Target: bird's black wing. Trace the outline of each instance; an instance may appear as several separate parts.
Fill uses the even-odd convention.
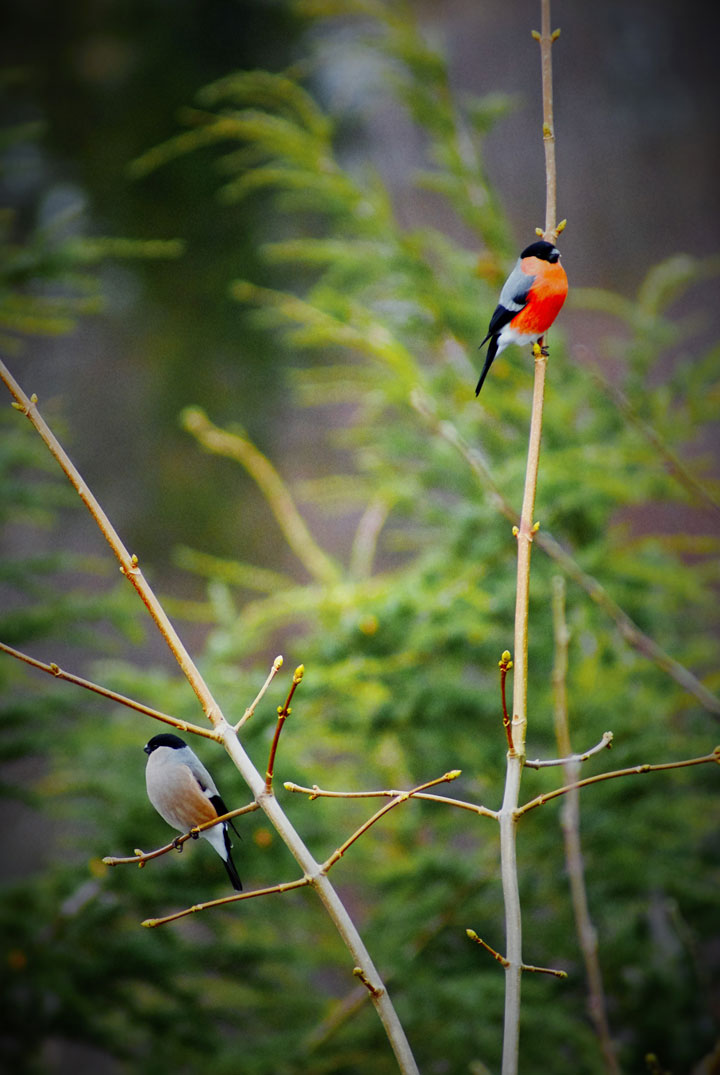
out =
[[[210,801],[216,809],[218,816],[224,815],[229,812],[228,808],[219,794],[215,794],[208,797]],[[233,830],[240,839],[241,837],[231,819],[229,819],[225,824],[231,826]]]
[[[487,340],[499,334],[504,326],[510,322],[527,303],[529,294],[535,279],[535,275],[530,275],[523,272],[519,260],[506,281],[500,294],[498,304],[491,318],[487,334],[480,346],[482,347]]]

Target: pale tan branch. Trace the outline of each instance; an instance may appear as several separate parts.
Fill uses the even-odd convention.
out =
[[[565,757],[544,760],[538,759],[525,761],[525,766],[530,768],[537,769],[548,767],[563,766],[572,763],[583,763],[593,756],[605,749],[610,749],[613,743],[614,735],[612,731],[606,731],[599,742],[583,754],[569,754]]]
[[[596,1032],[608,1075],[621,1075],[611,1037],[600,963],[598,957],[597,935],[590,916],[580,835],[580,791],[576,789],[566,795],[561,813],[561,824],[564,842],[566,863],[577,935],[583,957],[588,985],[588,1010]],[[552,611],[555,654],[552,677],[554,704],[554,723],[558,750],[564,755],[563,766],[565,781],[569,784],[577,779],[581,763],[589,755],[572,755],[571,750],[567,681],[569,645],[570,638],[565,611],[565,579],[561,576],[554,576],[552,584]],[[612,733],[606,732],[601,742],[590,754],[612,744]]]
[[[525,804],[516,811],[516,817],[520,817],[527,812],[575,789],[584,787],[607,780],[630,776],[676,769],[711,763],[720,764],[720,745],[710,754],[674,762],[651,764],[646,763],[622,769],[595,775],[572,783],[539,796]]]
[[[242,815],[255,811],[260,808],[258,803],[254,801],[248,804],[194,827],[188,832],[177,837],[170,843],[151,852],[144,852],[140,849],[135,849],[134,856],[124,857],[105,856],[102,860],[104,864],[112,867],[122,865],[137,864],[141,869],[146,862],[164,855],[174,850],[180,850],[183,844],[191,839],[195,839],[205,830]]]
[[[461,770],[454,770],[444,774],[440,777],[424,783],[409,791],[399,793],[381,808],[338,847],[322,865],[321,869],[323,874],[327,874],[352,845],[386,814],[399,805],[429,788],[441,783],[457,779],[461,774]]]
[[[497,819],[497,812],[483,806],[466,802],[449,797],[417,791],[386,790],[356,791],[349,792],[324,790],[317,785],[311,787],[301,786],[291,782],[287,782],[283,785],[287,791],[294,793],[305,794],[312,800],[319,798],[357,799],[379,797],[399,799],[403,796],[410,796],[414,799],[434,802],[462,809],[484,816]]]
[[[552,75],[552,45],[559,36],[560,30],[551,31],[550,0],[541,0],[541,32],[534,31],[533,36],[540,44],[543,112],[543,124],[542,128],[545,157],[546,189],[546,207],[544,237],[546,241],[554,243],[558,234],[556,223],[557,177],[556,165]]]
[[[193,914],[224,905],[258,897],[282,893],[307,886],[312,883],[308,876],[294,881],[282,883],[262,889],[239,893],[194,905],[176,913],[164,917],[147,919],[141,923],[144,927],[153,928],[175,921]]]
[[[536,966],[523,963],[520,969],[524,972],[545,974],[563,979],[567,978],[568,976],[567,972],[557,969],[541,967]]]
[[[0,651],[17,659],[56,678],[81,687],[152,718],[167,724],[181,731],[201,736],[219,742],[219,736],[212,730],[182,720],[163,713],[109,689],[64,670],[54,663],[47,664],[0,642]]]
[[[223,717],[208,687],[160,603],[140,570],[137,557],[128,552],[104,511],[48,425],[41,416],[37,406],[37,396],[28,397],[2,361],[0,361],[0,377],[16,401],[13,405],[27,417],[85,505],[119,563],[121,571],[137,592],[201,704],[207,718],[214,727],[223,722]]]
[[[234,727],[236,732],[252,717],[257,706],[264,696],[275,676],[283,664],[283,656],[277,656],[263,685],[253,701],[246,709],[242,717]]]

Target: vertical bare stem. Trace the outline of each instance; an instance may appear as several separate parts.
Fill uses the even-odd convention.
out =
[[[531,549],[535,530],[533,517],[538,475],[547,359],[543,349],[535,345],[535,373],[530,432],[524,492],[520,523],[516,531],[518,550],[513,662],[514,666],[512,733],[512,748],[508,751],[505,789],[502,807],[499,813],[501,865],[506,927],[506,979],[502,1075],[516,1075],[518,1069],[521,980],[523,967],[522,948],[522,923],[517,870],[516,833],[520,783],[524,761],[527,725],[528,617]],[[550,0],[541,0],[541,33],[537,36],[540,42],[543,104],[543,130],[546,170],[546,204],[545,239],[551,241],[555,240],[556,192],[552,86]]]
[[[588,985],[588,1011],[597,1035],[608,1075],[620,1075],[620,1070],[613,1046],[608,1022],[602,977],[597,950],[597,937],[589,912],[580,837],[580,817],[579,788],[574,788],[566,794],[561,814],[561,821],[572,904],[578,938],[585,966]],[[572,750],[569,729],[567,694],[568,645],[569,637],[565,615],[565,579],[557,575],[553,580],[553,621],[555,648],[553,675],[554,716],[556,738],[559,756],[569,759],[563,765],[566,785],[574,784],[578,779],[581,762],[571,759]]]
[[[551,27],[550,0],[541,0],[541,26],[540,39],[543,109],[543,137],[545,153],[546,181],[546,207],[544,239],[553,243],[557,237],[556,228],[556,212],[557,190],[553,104],[552,61],[552,44],[554,39]]]

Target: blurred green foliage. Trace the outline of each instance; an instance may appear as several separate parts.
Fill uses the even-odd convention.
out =
[[[425,135],[428,165],[416,179],[446,201],[464,227],[465,247],[431,225],[407,231],[381,175],[342,156],[340,131],[310,90],[322,54],[304,72],[237,74],[204,90],[184,132],[137,163],[137,171],[212,145],[220,152],[224,200],[271,196],[275,214],[263,255],[287,283],[284,290],[236,280],[233,295],[257,310],[258,323],[313,359],[293,377],[294,399],[308,411],[319,471],[290,492],[320,535],[323,519],[348,535],[344,551],[327,548],[321,570],[304,555],[295,578],[184,548],[177,561],[208,581],[208,602],[194,612],[214,624],[200,663],[229,720],[239,720],[281,643],[288,663],[308,668],[281,741],[275,779],[347,789],[412,786],[458,766],[464,773],[450,793],[494,808],[501,801],[505,753],[496,662],[512,640],[516,556],[509,524],[471,457],[479,451],[497,490],[520,505],[532,379],[527,356],[510,351],[497,363],[480,403],[473,396],[477,350],[515,246],[483,171],[482,136],[503,111],[499,100],[454,100],[442,57],[422,40],[407,5],[339,1],[299,5],[310,15],[360,14],[368,55],[382,56],[391,84]],[[257,900],[145,934],[139,920],[225,892],[224,872],[201,845],[138,870],[104,870],[98,859],[162,841],[167,833],[144,799],[140,746],[151,722],[20,675],[3,660],[6,756],[39,755],[46,775],[33,786],[33,802],[58,825],[57,848],[45,870],[7,888],[0,912],[10,942],[2,988],[6,1054],[16,1071],[52,1071],[52,1046],[63,1041],[93,1045],[131,1071],[379,1073],[395,1070],[387,1044],[361,989],[357,1005],[346,955],[308,893]],[[678,303],[719,266],[678,256],[652,268],[636,297],[576,291],[552,336],[537,517],[571,555],[660,646],[716,691],[718,488],[701,439],[718,411],[717,348],[705,321],[685,315]],[[716,770],[706,767],[602,784],[582,794],[582,832],[591,912],[597,929],[610,1018],[624,1070],[639,1071],[651,1050],[667,1070],[688,1071],[713,1045],[718,975]],[[500,1066],[503,972],[464,936],[468,926],[502,950],[502,908],[493,822],[435,804],[411,802],[396,810],[353,848],[332,873],[392,991],[423,1072],[475,1072]],[[612,728],[615,749],[588,762],[587,771],[703,755],[716,744],[716,720],[666,672],[624,641],[603,607],[572,578],[567,586],[573,747],[584,750]],[[582,960],[574,934],[556,802],[525,817],[518,835],[526,960],[568,970],[566,982],[527,975],[524,985],[521,1072],[601,1072],[603,1063],[586,1014]],[[552,665],[551,586],[559,565],[536,549],[531,590],[528,755],[554,755],[550,674]],[[82,602],[73,583],[55,601],[44,594],[36,564],[20,566],[14,642],[62,637]],[[281,791],[284,806],[318,858],[329,854],[370,812],[367,801],[304,801]],[[109,656],[94,661],[97,679],[180,717],[197,720],[193,697],[175,678]],[[56,482],[27,476],[43,466],[29,430],[14,431],[2,481],[33,524],[54,505]],[[237,858],[247,888],[295,877],[295,866],[258,814],[244,821]],[[280,676],[245,732],[247,747],[262,770],[284,684]],[[212,419],[195,410],[184,421],[205,448],[229,454],[240,427],[212,443]],[[200,748],[228,802],[240,806],[244,795],[227,760]],[[558,773],[544,769],[524,776],[526,798],[557,785]],[[563,338],[568,323],[586,343],[570,355]],[[322,454],[326,442],[347,467],[335,473]],[[327,544],[307,533],[300,548]]]

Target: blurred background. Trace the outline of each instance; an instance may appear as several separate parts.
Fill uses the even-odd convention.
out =
[[[281,70],[307,52],[307,26],[282,4],[273,2],[147,3],[16,3],[5,1],[2,55],[6,76],[3,110],[7,122],[41,123],[42,138],[16,149],[4,171],[5,199],[21,212],[17,226],[45,225],[63,213],[62,228],[84,235],[183,241],[184,255],[164,262],[114,264],[103,268],[104,316],[83,322],[74,335],[34,346],[22,359],[29,379],[59,403],[69,428],[73,458],[121,526],[126,541],[161,573],[171,573],[168,546],[189,543],[229,556],[237,551],[239,525],[248,559],[275,564],[283,554],[253,489],[234,469],[213,467],[209,483],[203,458],[178,428],[177,414],[188,403],[211,407],[215,420],[238,420],[291,477],[312,471],[306,416],[289,402],[284,369],[298,357],[266,339],[228,293],[234,277],[268,280],[256,246],[277,228],[265,204],[218,205],[218,175],[207,155],[188,156],[139,180],[129,177],[133,160],[177,132],[179,116],[203,86],[237,69]],[[711,4],[612,0],[591,13],[580,5],[556,2],[552,17],[562,30],[555,63],[559,214],[571,221],[561,246],[573,286],[604,286],[631,298],[650,264],[676,251],[708,256],[718,247],[718,86],[714,51],[720,16]],[[520,250],[544,220],[544,179],[537,46],[528,34],[537,6],[453,1],[412,5],[430,42],[446,52],[454,91],[510,95],[513,107],[487,138],[484,161]],[[357,26],[314,28],[329,39],[314,87],[339,118],[344,159],[371,160],[396,198],[399,218],[409,228],[429,217],[472,251],[478,242],[434,197],[412,189],[411,176],[422,160],[423,138],[377,77],[377,62],[357,48]],[[218,491],[236,505],[220,518],[210,505]]]
[[[303,730],[287,728],[284,779],[357,787],[418,783],[458,764],[469,775],[459,795],[496,805],[503,757],[495,667],[511,636],[514,569],[505,529],[457,453],[406,405],[416,384],[468,442],[486,452],[502,491],[519,504],[530,381],[525,355],[504,355],[480,405],[472,398],[480,343],[504,274],[543,221],[545,199],[536,3],[456,0],[394,4],[74,0],[2,2],[3,350],[167,605],[230,716],[240,717],[277,652],[311,670],[295,704]],[[540,499],[542,521],[653,638],[717,691],[717,256],[720,222],[717,50],[720,16],[715,4],[650,0],[585,5],[553,2],[558,213],[570,221],[560,243],[573,294],[554,334]],[[157,727],[2,661],[6,814],[1,923],[7,943],[4,1057],[15,1072],[206,1070],[256,1073],[393,1071],[370,1011],[326,1029],[349,990],[344,957],[309,897],[288,898],[284,917],[255,900],[242,911],[150,936],[136,924],[151,913],[224,892],[200,846],[153,870],[108,873],[99,859],[168,835],[144,799],[142,744]],[[624,1071],[644,1070],[644,1055],[656,1050],[665,1071],[698,1071],[718,1038],[718,837],[711,774],[654,787],[654,797],[617,783],[587,813],[589,879],[606,974],[610,1020]],[[426,1073],[497,1071],[502,982],[462,941],[468,924],[502,944],[494,843],[452,817],[406,813],[344,869],[343,890],[389,975]],[[198,718],[163,649],[119,586],[100,539],[13,415],[3,426],[0,639],[192,721]],[[584,748],[624,720],[617,766],[712,750],[717,716],[627,645],[580,587],[570,588],[571,692]],[[333,159],[355,187],[323,193],[307,166],[307,198],[281,183],[235,199],[229,185],[273,153],[198,139],[181,150],[156,149],[238,102],[202,91],[228,75],[257,69],[296,77],[331,120]],[[524,1071],[599,1072],[605,1068],[586,1011],[582,960],[575,946],[558,825],[539,818],[525,852],[531,962],[568,966],[572,987],[527,982]],[[293,554],[257,485],[237,463],[201,448],[181,415],[197,406],[218,426],[243,430],[292,488],[314,537],[335,565],[323,581]],[[552,753],[550,584],[555,565],[536,557],[532,689],[543,723],[532,751]],[[249,887],[293,875],[288,857],[261,822],[243,829],[240,872]],[[238,301],[235,280],[299,295],[336,320],[326,334],[301,323],[295,337],[266,300]],[[365,814],[291,801],[287,807],[313,849],[331,849]],[[392,365],[345,344],[339,325],[393,332]],[[260,769],[286,681],[276,683],[263,719],[249,725],[249,747]],[[337,238],[334,260],[272,256],[273,243]],[[302,105],[278,86],[249,90],[250,107],[286,118]],[[477,200],[452,152],[466,139],[477,147]],[[227,800],[243,799],[232,768],[204,753]],[[463,115],[458,143],[446,135],[446,90]],[[390,523],[374,546],[368,503]],[[46,304],[43,323],[24,311],[17,296]],[[416,182],[428,164],[453,182]],[[371,543],[364,574],[358,533]],[[632,418],[611,398],[621,388]]]

